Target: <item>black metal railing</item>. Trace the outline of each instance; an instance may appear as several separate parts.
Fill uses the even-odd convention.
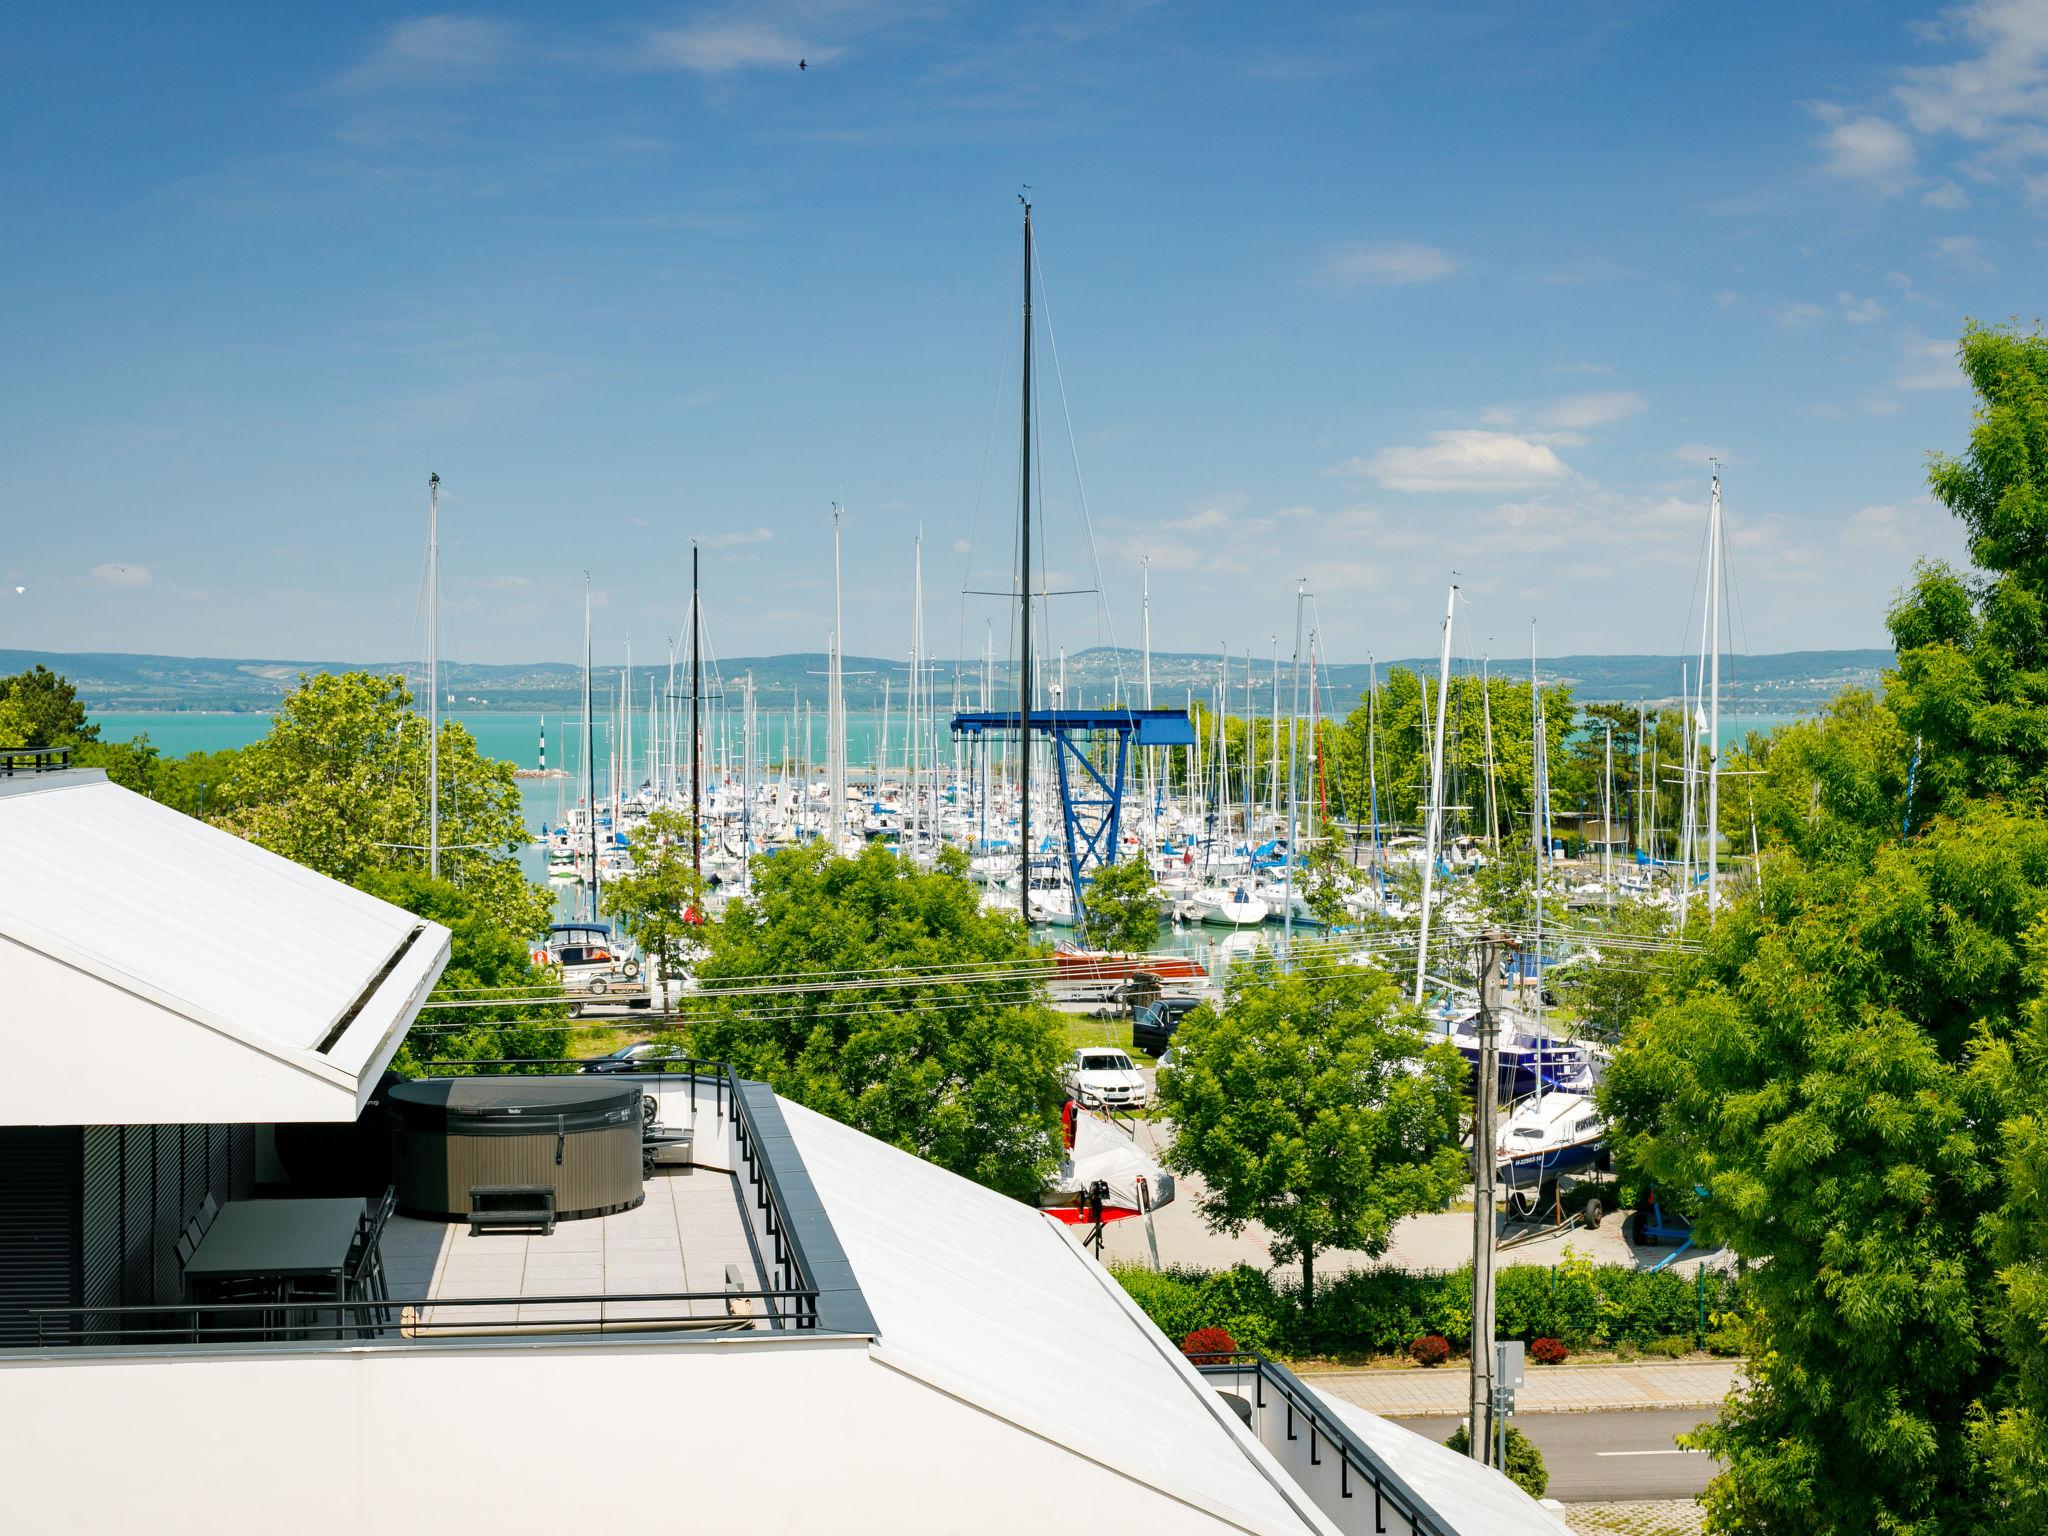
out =
[[[12,777],[18,774],[40,773],[70,767],[72,748],[66,747],[37,747],[0,750],[0,777]]]
[[[1258,1416],[1277,1409],[1285,1418],[1279,1427],[1289,1443],[1307,1435],[1310,1466],[1327,1466],[1330,1453],[1336,1456],[1337,1496],[1349,1500],[1361,1490],[1353,1486],[1354,1477],[1374,1498],[1374,1530],[1385,1530],[1384,1512],[1388,1507],[1422,1536],[1457,1536],[1428,1505],[1373,1449],[1359,1440],[1345,1424],[1326,1409],[1319,1398],[1286,1367],[1254,1350],[1197,1357],[1196,1369],[1211,1381],[1252,1377],[1252,1406]],[[1264,1441],[1257,1421],[1252,1432]]]
[[[796,1329],[816,1327],[816,1290],[755,1288],[707,1291],[351,1300],[312,1297],[250,1302],[204,1302],[149,1306],[32,1308],[39,1346],[101,1345],[112,1346],[270,1342],[344,1342],[486,1336],[669,1331],[732,1331],[752,1328],[759,1318],[751,1309],[757,1303],[772,1315],[779,1306]],[[544,1315],[522,1319],[521,1310]]]
[[[316,1298],[142,1306],[52,1307],[32,1310],[39,1344],[124,1346],[279,1341],[410,1339],[460,1336],[751,1328],[764,1320],[773,1329],[819,1331],[820,1290],[791,1220],[783,1182],[737,1077],[726,1063],[679,1056],[637,1062],[631,1070],[607,1074],[630,1081],[680,1077],[689,1084],[694,1104],[700,1084],[711,1088],[716,1116],[731,1117],[746,1175],[745,1189],[772,1244],[772,1256],[759,1254],[777,1284],[712,1291],[474,1298],[452,1296],[351,1301]],[[431,1070],[464,1067],[540,1073],[582,1068],[586,1058],[500,1058],[422,1063]],[[704,1316],[692,1304],[723,1303],[729,1315]],[[760,1313],[731,1311],[740,1304],[759,1305]],[[539,1315],[521,1320],[520,1308]],[[632,1304],[626,1316],[611,1311]]]
[[[632,1081],[644,1077],[680,1077],[690,1084],[693,1100],[698,1083],[709,1082],[714,1090],[714,1106],[720,1119],[728,1113],[738,1079],[725,1062],[684,1056],[651,1057],[620,1069],[608,1069],[600,1075]],[[557,1075],[587,1071],[594,1062],[606,1061],[606,1057],[560,1057],[552,1058],[509,1058],[439,1059],[420,1062],[421,1068],[444,1075],[464,1075],[461,1069],[489,1068],[494,1076],[522,1073]]]

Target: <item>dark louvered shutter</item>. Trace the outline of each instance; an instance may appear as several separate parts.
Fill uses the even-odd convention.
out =
[[[181,1134],[177,1125],[159,1125],[148,1128],[154,1144],[153,1168],[154,1184],[151,1229],[149,1236],[152,1285],[150,1303],[173,1304],[181,1300],[181,1277],[175,1246],[187,1216],[182,1207]]]
[[[183,1176],[182,1181],[180,1227],[196,1213],[208,1188],[208,1126],[195,1124],[180,1127]]]
[[[82,1129],[82,1169],[80,1203],[80,1304],[91,1307],[110,1307],[121,1302],[122,1256],[121,1238],[122,1192],[121,1130],[115,1127],[94,1126]]]
[[[34,1344],[37,1335],[30,1308],[79,1304],[79,1212],[81,1141],[79,1128],[0,1127],[0,1209],[6,1213],[0,1224],[0,1348]]]
[[[142,1126],[122,1128],[123,1198],[122,1237],[124,1275],[121,1300],[129,1304],[147,1304],[154,1299],[155,1269],[153,1240],[154,1222],[153,1127]]]
[[[255,1187],[255,1127],[244,1124],[229,1127],[230,1137],[229,1182],[222,1198],[247,1199],[253,1195]]]

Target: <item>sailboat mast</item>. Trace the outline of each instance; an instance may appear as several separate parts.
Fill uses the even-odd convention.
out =
[[[1020,737],[1020,872],[1019,911],[1028,929],[1030,918],[1030,808],[1032,684],[1030,583],[1031,573],[1031,486],[1033,362],[1032,288],[1033,248],[1030,201],[1024,200],[1023,232],[1023,268],[1020,484],[1020,569],[1019,573],[1020,635],[1019,711]]]
[[[584,622],[584,663],[583,708],[585,731],[586,814],[590,860],[590,921],[598,918],[601,882],[599,870],[595,788],[594,709],[592,686],[591,602],[590,579],[586,571],[586,596]]]
[[[1707,851],[1707,903],[1710,914],[1719,906],[1718,875],[1718,788],[1720,747],[1719,730],[1721,626],[1722,504],[1717,459],[1713,468],[1710,518],[1708,595],[1711,629],[1710,678],[1708,728],[1708,782],[1706,835]]]
[[[1293,695],[1288,726],[1288,758],[1287,824],[1284,933],[1286,964],[1291,970],[1294,915],[1294,871],[1297,863],[1298,809],[1298,775],[1296,768],[1298,749],[1298,726],[1301,709],[1303,614],[1306,587],[1304,579],[1297,584],[1296,631],[1293,658]]]
[[[1482,698],[1486,759],[1486,787],[1489,846],[1492,855],[1498,858],[1499,842],[1496,791],[1496,773],[1490,709],[1490,659],[1482,655]]]
[[[1535,1010],[1539,1023],[1542,1016],[1542,983],[1544,888],[1544,874],[1550,851],[1546,774],[1547,736],[1537,675],[1536,627],[1533,619],[1530,628],[1530,688],[1532,731],[1532,846],[1535,856],[1533,877]]]
[[[1442,831],[1444,749],[1448,694],[1448,674],[1457,588],[1455,583],[1450,587],[1444,624],[1438,683],[1437,717],[1432,747],[1430,798],[1426,819],[1425,857],[1413,1002],[1418,1006],[1423,1002],[1434,873]]]
[[[834,616],[828,663],[828,777],[830,793],[828,823],[832,856],[839,857],[842,851],[845,787],[845,756],[841,628],[840,541],[841,505],[833,502]],[[808,738],[805,761],[810,762]]]
[[[702,738],[700,733],[702,680],[701,667],[701,621],[699,591],[699,548],[693,540],[692,554],[691,639],[691,823],[693,870],[701,878],[702,850],[701,825],[701,774]]]
[[[439,876],[438,716],[440,692],[438,682],[438,473],[429,472],[430,504],[428,534],[427,604],[427,627],[429,714],[428,767],[428,845],[430,878]]]

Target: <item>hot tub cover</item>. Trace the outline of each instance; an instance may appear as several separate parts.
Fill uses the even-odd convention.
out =
[[[392,1113],[409,1129],[464,1135],[516,1135],[534,1132],[572,1132],[638,1122],[640,1090],[637,1084],[569,1076],[495,1076],[424,1079],[394,1085],[385,1096]]]

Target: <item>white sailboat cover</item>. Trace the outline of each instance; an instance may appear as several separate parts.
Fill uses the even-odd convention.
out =
[[[1107,1203],[1126,1210],[1142,1210],[1138,1181],[1144,1181],[1148,1205],[1155,1209],[1172,1199],[1173,1178],[1120,1127],[1084,1110],[1073,1116],[1074,1145],[1063,1164],[1060,1188],[1085,1194],[1098,1179],[1107,1185]]]
[[[0,1076],[0,1125],[353,1121],[449,958],[448,930],[110,782],[97,770],[71,770],[0,779],[0,1022],[10,1069]]]

